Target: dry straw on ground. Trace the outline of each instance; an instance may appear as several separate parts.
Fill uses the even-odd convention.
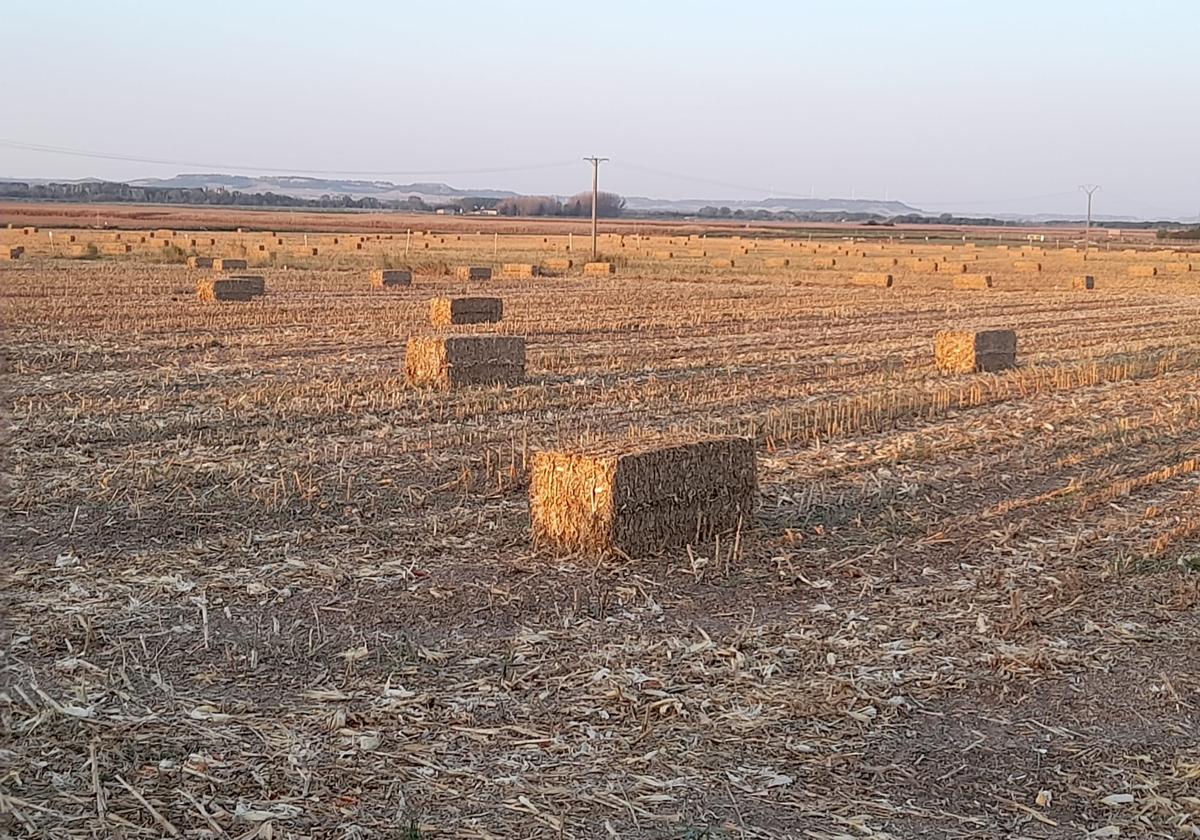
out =
[[[407,381],[410,385],[446,389],[485,384],[520,384],[525,378],[525,339],[521,337],[485,335],[411,337],[408,341],[405,364]]]
[[[749,524],[757,486],[754,441],[748,438],[722,437],[711,439],[643,444],[626,449],[617,447],[587,452],[547,451],[534,455],[530,488],[530,509],[535,544],[562,553],[606,554],[615,550],[633,557],[677,546],[708,542],[721,535],[733,534]]]
[[[230,277],[209,277],[199,280],[197,286],[197,292],[199,300],[206,301],[234,301],[245,302],[264,294],[265,290],[264,279],[260,276],[232,276]]]
[[[937,333],[935,339],[935,363],[939,370],[954,374],[997,371],[1014,367],[1016,362],[1017,337],[1014,330],[987,330],[983,331],[942,331]]]
[[[430,321],[435,326],[444,326],[500,322],[503,316],[503,302],[501,298],[489,297],[443,297],[430,300]]]

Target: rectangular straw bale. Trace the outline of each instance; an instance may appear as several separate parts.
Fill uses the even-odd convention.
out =
[[[908,259],[907,266],[910,271],[917,273],[936,273],[939,269],[939,264],[934,261],[929,261],[922,258]]]
[[[1165,273],[1188,273],[1194,270],[1192,263],[1166,262],[1163,267]]]
[[[585,452],[548,451],[535,454],[531,468],[530,509],[534,544],[555,552],[600,555],[617,552],[633,557],[699,542],[706,542],[750,526],[757,489],[755,446],[752,438],[718,437],[692,441],[647,444],[626,448],[614,447]]]
[[[118,255],[131,253],[133,249],[131,244],[123,242],[104,243],[103,250],[105,254],[114,254]]]
[[[436,326],[446,326],[466,324],[493,323],[501,321],[503,316],[503,299],[492,297],[456,297],[454,298],[435,298],[430,301],[430,322]]]
[[[1076,276],[1072,278],[1072,288],[1076,290],[1091,290],[1095,288],[1095,280],[1093,275],[1083,275],[1081,276]]]
[[[1020,272],[1030,272],[1034,273],[1042,271],[1042,265],[1039,261],[1025,260],[1017,260],[1013,262],[1014,268]]]
[[[733,268],[736,262],[732,259],[714,259],[710,261],[710,266],[717,268]]]
[[[5,247],[0,249],[0,260],[7,261],[12,261],[19,260],[23,253],[23,249],[16,247]]]
[[[461,281],[479,281],[490,280],[492,276],[492,268],[484,266],[457,266],[455,274],[456,278]]]
[[[518,384],[525,379],[525,339],[521,337],[488,335],[464,335],[455,336],[411,337],[408,342],[406,354],[406,378],[410,385],[446,389],[481,384]]]
[[[790,266],[790,259],[785,257],[773,257],[766,260],[765,264],[767,268],[785,268]]]
[[[587,275],[611,275],[616,273],[616,269],[615,265],[609,262],[589,262],[584,265],[584,273]]]
[[[813,260],[812,264],[816,268],[836,268],[837,262],[836,258],[832,257],[823,257]]]
[[[547,271],[552,272],[565,272],[569,270],[573,267],[573,260],[562,258],[552,258],[544,261],[544,266]]]
[[[248,267],[246,259],[220,258],[214,258],[212,262],[212,268],[218,271],[237,270],[243,270]]]
[[[666,250],[654,251],[653,254],[654,258],[660,260],[672,260],[674,255],[672,251]]]
[[[953,288],[963,290],[984,290],[993,288],[993,282],[990,275],[964,273],[956,275],[952,278]]]
[[[538,266],[534,264],[526,264],[508,263],[503,265],[501,272],[503,277],[511,279],[526,279],[538,276]]]
[[[964,373],[998,371],[1016,366],[1017,334],[1011,330],[987,330],[983,331],[941,331],[935,335],[935,362],[938,369],[947,373]]]
[[[889,288],[893,286],[894,279],[892,274],[885,273],[859,273],[854,275],[851,281],[853,285]]]
[[[213,268],[214,264],[214,259],[210,257],[196,256],[189,256],[187,259],[187,267],[194,269],[204,269]]]
[[[1149,265],[1135,265],[1129,267],[1129,275],[1132,277],[1137,277],[1141,278],[1157,276],[1157,267]]]
[[[410,286],[412,282],[412,271],[392,269],[372,269],[369,276],[371,286],[375,288],[385,288],[405,286]]]
[[[203,301],[248,301],[255,297],[263,295],[265,291],[265,286],[263,278],[259,276],[231,276],[229,277],[208,277],[199,281],[197,287],[199,299]]]

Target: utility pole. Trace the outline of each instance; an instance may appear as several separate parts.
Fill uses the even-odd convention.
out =
[[[1090,245],[1090,232],[1092,213],[1092,198],[1094,193],[1100,189],[1100,185],[1086,184],[1088,185],[1081,185],[1079,188],[1087,194],[1087,218],[1085,230],[1085,253]]]
[[[600,163],[608,161],[610,159],[593,156],[583,158],[584,160],[592,163],[593,167],[592,192],[591,236],[592,242],[592,262],[596,261],[598,257],[597,234],[597,220],[598,214],[597,210],[598,198],[598,168]]]

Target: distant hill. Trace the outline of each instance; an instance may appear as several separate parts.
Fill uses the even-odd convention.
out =
[[[924,213],[923,211],[900,202],[865,199],[769,198],[755,200],[736,200],[692,199],[672,200],[641,197],[626,197],[626,208],[636,211],[665,211],[683,213],[698,213],[706,207],[726,207],[733,211],[765,210],[770,212],[870,214],[885,217]]]
[[[445,203],[449,199],[470,197],[499,199],[518,196],[516,192],[490,189],[468,190],[457,189],[443,183],[423,183],[397,184],[387,181],[327,179],[296,176],[244,176],[221,174],[192,174],[179,174],[169,179],[142,179],[127,182],[132,186],[163,188],[191,188],[236,190],[245,193],[270,193],[313,199],[326,195],[335,196],[345,195],[355,198],[374,198],[384,201],[417,197],[431,204]]]

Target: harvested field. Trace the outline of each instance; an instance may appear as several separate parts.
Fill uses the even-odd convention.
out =
[[[1015,271],[1016,238],[979,237],[973,269],[998,281],[987,295],[954,291],[959,276],[909,270],[912,255],[957,266],[962,245],[763,236],[751,257],[719,271],[647,225],[641,254],[620,252],[615,228],[600,246],[620,267],[606,282],[495,280],[505,319],[442,338],[525,338],[525,382],[440,391],[406,384],[407,341],[430,330],[426,295],[381,294],[362,281],[372,266],[404,264],[404,233],[331,214],[317,258],[306,254],[287,214],[263,215],[286,243],[288,269],[256,254],[248,259],[272,291],[248,306],[196,301],[197,273],[126,232],[131,251],[82,261],[55,256],[47,237],[0,229],[0,252],[23,243],[22,259],[0,264],[3,379],[3,765],[0,833],[21,837],[458,837],[799,838],[1188,837],[1200,821],[1200,446],[1200,287],[1191,273],[1131,277],[1131,265],[1200,262],[1193,253],[1149,257],[1136,238],[1076,258],[1045,247],[1038,274]],[[740,533],[629,559],[535,548],[529,504],[536,452],[598,453],[715,436],[755,440],[758,494]],[[454,219],[410,270],[431,298],[463,294],[453,266],[537,263],[567,246],[568,222],[494,238]],[[1019,368],[942,377],[930,349],[946,327],[974,332],[1003,327],[1020,335]],[[238,258],[263,238],[232,229],[264,220],[193,212],[217,240],[207,253]],[[888,292],[850,282],[881,264],[895,280]],[[137,225],[200,234],[176,215],[139,219]],[[710,231],[690,248],[727,256],[732,243]],[[817,248],[850,250],[832,269],[812,265]],[[1086,296],[1070,288],[1084,270],[1097,281]],[[765,271],[765,259],[787,255],[791,265]]]

